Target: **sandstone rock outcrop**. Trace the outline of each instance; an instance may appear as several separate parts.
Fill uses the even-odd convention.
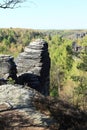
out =
[[[6,55],[0,55],[0,82],[4,82],[6,80],[10,77],[14,80],[16,81],[17,79],[16,72],[17,74],[16,65],[14,61],[14,58],[12,56]]]
[[[30,43],[26,48],[25,46],[24,52],[20,54],[16,60],[15,60],[17,65],[18,75],[18,80],[19,84],[26,84],[31,87],[37,90],[43,94],[47,96],[48,94],[49,96],[49,81],[50,65],[50,60],[48,50],[48,45],[44,40],[40,39],[39,39],[35,41]]]
[[[66,102],[59,99],[50,97],[46,97],[42,95],[34,89],[31,88],[26,86],[25,87],[22,85],[1,85],[0,88],[0,130],[87,130],[87,113],[82,111],[71,105]]]
[[[13,85],[7,84],[9,85],[1,85],[0,87],[0,122],[1,120],[1,118],[2,120],[4,116],[5,117],[4,121],[5,121],[8,123],[3,125],[5,126],[2,126],[1,122],[0,123],[2,127],[1,127],[0,128],[0,130],[4,130],[2,129],[1,128],[4,127],[6,127],[5,125],[7,125],[7,126],[8,129],[8,126],[12,129],[10,130],[15,130],[16,128],[17,127],[21,129],[25,126],[29,127],[33,126],[38,128],[43,126],[44,130],[52,125],[54,125],[56,123],[54,119],[48,115],[42,113],[38,110],[36,108],[33,103],[34,99],[37,98],[38,95],[40,99],[41,98],[44,99],[45,97],[43,96],[38,92],[31,88],[27,87],[23,88],[23,86],[19,85]],[[33,129],[28,129],[31,130]],[[15,118],[16,116],[16,120]],[[17,130],[19,130],[18,128]]]

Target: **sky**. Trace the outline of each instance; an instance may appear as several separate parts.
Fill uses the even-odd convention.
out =
[[[0,9],[0,28],[11,28],[9,27],[16,28],[21,28],[38,29],[87,29],[87,0],[27,0],[27,2],[24,2],[21,6],[20,8],[10,9]],[[0,0],[1,1],[3,0]]]

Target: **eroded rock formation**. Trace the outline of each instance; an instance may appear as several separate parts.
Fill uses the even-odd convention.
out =
[[[1,55],[0,58],[0,85],[4,84],[9,78],[10,77],[11,77],[13,81],[14,79],[16,83],[22,85],[26,85],[31,87],[35,89],[41,93],[46,96],[50,95],[49,94],[50,72],[50,59],[48,49],[48,43],[41,39],[39,39],[35,41],[30,43],[29,46],[25,47],[24,52],[20,53],[18,57],[14,63],[14,58],[12,56],[6,55]],[[15,63],[16,61],[16,65]]]
[[[0,84],[4,84],[2,83],[5,82],[10,76],[13,80],[17,81],[17,75],[16,77],[17,70],[16,69],[16,65],[14,61],[14,58],[12,56],[6,55],[0,55]]]
[[[50,65],[50,60],[48,50],[48,46],[47,42],[43,41],[45,40],[39,39],[35,41],[30,43],[29,46],[25,47],[24,52],[20,54],[16,60],[17,67],[18,73],[18,80],[19,84],[26,84],[31,87],[37,90],[43,94],[47,96],[48,94],[49,96],[49,81]]]

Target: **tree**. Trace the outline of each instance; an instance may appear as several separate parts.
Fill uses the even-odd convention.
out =
[[[73,81],[75,81],[77,85],[74,90],[74,93],[76,97],[76,105],[84,109],[86,108],[87,104],[87,53],[85,50],[84,52],[80,54],[80,59],[81,57],[80,61],[81,60],[77,65],[77,69],[78,69],[80,74],[78,75],[76,75],[72,76]]]
[[[22,3],[26,1],[27,0],[3,0],[0,4],[0,8],[7,9],[8,8],[12,9],[16,7],[20,7],[18,6],[17,5]]]
[[[51,95],[54,96],[61,96],[61,92],[63,89],[66,81],[70,74],[71,68],[72,70],[73,62],[72,54],[71,43],[72,43],[71,40],[65,39],[59,36],[59,35],[56,35],[52,36],[50,43],[49,49],[51,60],[51,69],[50,73],[51,71],[50,81]]]
[[[82,62],[78,64],[77,68],[83,71],[87,72],[87,52],[86,51],[82,53],[81,58]]]

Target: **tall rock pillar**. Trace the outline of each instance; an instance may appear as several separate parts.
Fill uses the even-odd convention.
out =
[[[39,39],[35,41],[30,43],[26,48],[25,46],[24,52],[20,54],[16,60],[17,67],[18,73],[18,78],[19,84],[26,84],[42,93],[42,94],[46,96],[49,95],[49,91],[50,77],[50,59],[48,50],[48,46],[47,42],[43,41],[45,40]]]

